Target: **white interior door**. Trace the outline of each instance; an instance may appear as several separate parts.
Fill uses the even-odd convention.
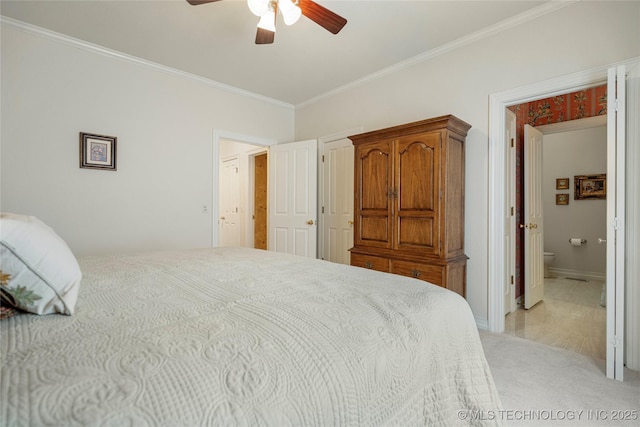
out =
[[[633,65],[627,65],[626,94],[626,156],[627,162],[625,171],[626,181],[626,195],[625,236],[630,237],[626,241],[624,257],[628,260],[640,260],[640,239],[634,237],[640,235],[640,199],[637,195],[640,191],[640,143],[640,90],[640,60]],[[638,284],[640,276],[640,263],[631,261],[626,263],[625,274],[624,303],[617,302],[624,305],[625,330],[624,349],[625,365],[627,369],[640,370],[640,288]]]
[[[345,139],[329,142],[323,145],[323,182],[322,213],[323,217],[322,228],[322,258],[328,261],[345,264],[350,264],[350,255],[349,250],[353,245],[353,219],[354,197],[354,148],[351,140]]]
[[[269,210],[268,227],[269,231],[268,242],[269,250],[316,258],[317,250],[317,140],[309,140],[300,142],[272,145],[269,150]]]
[[[220,240],[220,246],[242,246],[242,225],[240,209],[240,197],[241,191],[240,182],[239,159],[235,157],[223,161],[221,167],[220,204],[219,232]]]
[[[524,188],[524,201],[523,218],[524,224],[520,224],[525,230],[524,248],[525,256],[524,308],[529,309],[544,298],[544,264],[543,231],[542,177],[542,150],[543,134],[529,125],[525,125],[524,132],[524,173],[525,177]]]
[[[625,243],[625,172],[626,130],[626,85],[625,66],[608,69],[607,163],[607,253],[606,276],[607,298],[607,342],[606,371],[607,377],[623,381],[624,359],[624,323]]]
[[[507,268],[505,269],[504,286],[504,313],[506,315],[515,310],[516,306],[515,299],[515,244],[516,231],[515,202],[516,175],[515,171],[516,153],[515,143],[516,133],[516,115],[510,109],[505,109],[505,141],[507,141],[506,160],[506,165],[509,178],[505,184],[508,202],[505,206],[504,214],[505,220],[504,259],[507,260]]]

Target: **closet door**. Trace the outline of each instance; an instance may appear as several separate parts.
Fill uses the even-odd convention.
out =
[[[393,249],[417,251],[423,254],[440,254],[440,223],[439,219],[440,193],[440,164],[441,132],[431,132],[399,138],[396,148],[396,182],[397,188],[396,209],[396,237]]]
[[[373,142],[357,145],[355,153],[355,185],[356,224],[355,244],[375,247],[392,248],[392,215],[393,181],[392,140]]]

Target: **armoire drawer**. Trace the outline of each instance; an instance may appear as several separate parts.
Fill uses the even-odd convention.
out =
[[[432,265],[414,262],[406,261],[392,260],[391,265],[391,272],[397,274],[415,278],[429,282],[440,286],[444,286],[444,271],[445,267],[436,265]]]
[[[351,265],[384,272],[389,272],[390,270],[389,259],[380,257],[365,255],[355,254],[351,253]]]

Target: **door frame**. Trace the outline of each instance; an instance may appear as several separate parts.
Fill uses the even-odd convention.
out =
[[[211,203],[212,208],[210,209],[211,215],[210,219],[211,231],[211,247],[215,247],[219,246],[219,232],[218,228],[219,208],[217,201],[219,197],[219,191],[220,181],[219,177],[220,171],[220,140],[222,139],[235,141],[241,143],[249,144],[266,147],[277,144],[277,141],[267,138],[240,134],[233,132],[217,129],[213,129],[212,144],[212,165],[213,167],[211,180],[212,184]]]
[[[487,277],[488,281],[488,329],[493,332],[503,332],[505,327],[504,314],[504,280],[507,261],[504,256],[505,221],[503,213],[509,201],[506,192],[505,181],[507,177],[506,163],[507,145],[504,132],[506,107],[556,95],[577,91],[607,82],[609,68],[620,65],[626,65],[629,69],[640,62],[640,58],[634,58],[629,60],[563,76],[492,94],[489,98],[489,170],[488,243]],[[627,282],[628,288],[634,287],[631,292],[637,292],[638,269],[628,267]],[[627,332],[627,348],[638,348],[640,339]],[[637,194],[638,188],[631,188],[636,184],[628,181],[627,194]],[[628,202],[627,209],[634,209],[633,204]],[[636,325],[629,325],[630,329]]]
[[[508,144],[505,155],[506,167],[505,172],[509,178],[504,182],[508,184],[505,191],[506,199],[504,214],[505,218],[505,237],[504,241],[506,245],[504,255],[507,260],[503,285],[505,290],[509,290],[504,294],[509,301],[503,301],[505,305],[505,315],[515,311],[517,307],[515,278],[516,274],[514,253],[516,245],[516,217],[515,213],[516,185],[516,150],[515,146],[516,132],[516,114],[510,110],[505,108],[505,138],[510,138],[505,140],[505,144]]]

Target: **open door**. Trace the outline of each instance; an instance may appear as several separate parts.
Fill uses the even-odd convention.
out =
[[[268,156],[269,166],[269,216],[268,220],[269,226],[268,246],[269,250],[316,258],[317,250],[317,140],[274,145],[270,147]]]
[[[525,255],[524,309],[529,309],[542,300],[544,296],[544,263],[543,230],[542,178],[542,150],[543,134],[529,125],[524,126],[524,142],[525,162],[524,173],[525,177],[524,188],[525,197],[523,213],[524,224],[520,224],[520,227],[525,229],[524,249]]]
[[[625,192],[626,128],[626,79],[624,66],[608,69],[608,85],[607,150],[607,253],[606,276],[607,300],[607,340],[606,373],[607,377],[622,381],[624,366],[624,320],[625,248]]]
[[[323,216],[322,229],[322,258],[328,261],[350,265],[350,254],[349,249],[353,246],[354,172],[354,148],[351,140],[345,138],[324,144],[323,151],[323,180],[322,211]]]
[[[240,209],[240,199],[241,189],[240,184],[239,161],[238,157],[234,157],[229,159],[224,160],[221,165],[220,190],[220,211],[219,226],[220,246],[242,246],[242,225]]]

